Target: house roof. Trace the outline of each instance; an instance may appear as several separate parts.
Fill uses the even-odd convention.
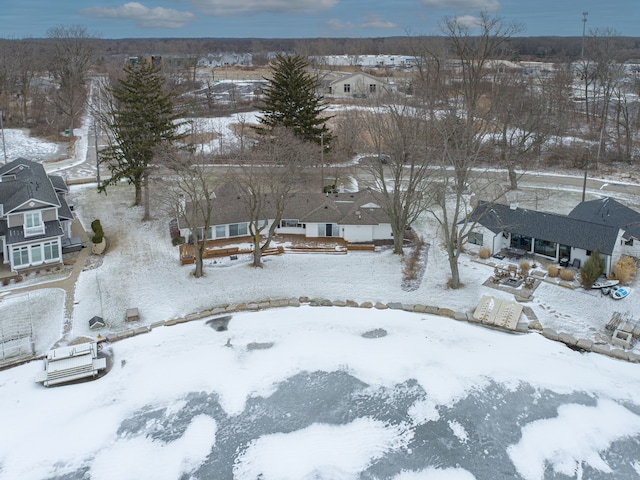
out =
[[[51,239],[57,237],[62,237],[64,234],[60,222],[57,220],[44,222],[44,233],[40,235],[25,237],[23,227],[21,226],[7,228],[7,232],[6,241],[7,245],[27,242],[32,242],[38,240]]]
[[[363,72],[357,72],[348,74],[332,80],[330,83],[331,85],[356,78],[363,77],[380,84],[386,84],[385,80],[368,74]]]
[[[295,219],[303,223],[335,223],[343,225],[377,225],[381,223],[389,223],[389,219],[382,206],[382,196],[377,192],[366,190],[358,192],[350,192],[329,194],[302,192],[295,193],[286,204],[282,219]],[[211,225],[219,225],[243,222],[247,222],[246,198],[230,189],[218,190],[212,200],[212,214]],[[276,213],[275,202],[267,198],[264,205],[263,219],[274,219]]]
[[[22,158],[18,158],[0,168],[0,202],[4,206],[3,210],[5,215],[10,212],[27,204],[32,201],[53,206],[60,207],[58,195],[50,178],[41,164]],[[64,184],[61,178],[55,182]]]
[[[582,202],[575,207],[568,215],[569,217],[594,223],[603,225],[607,225],[621,228],[625,231],[624,238],[640,238],[640,213],[610,198],[606,197],[604,198]]]
[[[604,255],[611,255],[616,244],[620,228],[616,226],[599,224],[563,215],[519,208],[514,208],[501,204],[491,204],[487,202],[480,201],[472,213],[470,219],[482,225],[495,233],[505,232],[553,242],[592,251],[598,248]]]

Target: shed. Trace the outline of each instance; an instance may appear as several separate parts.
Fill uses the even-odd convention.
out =
[[[98,316],[93,316],[89,321],[89,325],[90,329],[96,329],[105,327],[105,323],[102,317]]]
[[[97,342],[88,342],[81,344],[53,349],[49,351],[45,360],[45,369],[36,377],[36,382],[41,383],[45,386],[50,386],[65,383],[84,378],[97,376],[100,370],[106,369],[106,359],[97,357]]]

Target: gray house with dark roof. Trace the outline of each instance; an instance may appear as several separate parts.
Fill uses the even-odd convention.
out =
[[[602,216],[601,200],[595,203],[584,202],[579,205],[568,215],[563,215],[526,209],[500,204],[490,204],[486,202],[479,202],[470,217],[473,227],[469,234],[467,248],[472,251],[484,247],[489,248],[492,254],[497,253],[506,248],[516,249],[526,255],[537,255],[552,260],[559,261],[563,259],[570,261],[577,259],[582,263],[598,248],[605,262],[605,269],[608,274],[616,261],[623,255],[637,256],[637,252],[632,248],[637,242],[634,231],[635,220],[640,219],[640,215],[615,201],[615,207],[619,212],[618,221],[614,221],[609,215]]]
[[[346,192],[326,194],[296,192],[287,203],[281,220],[275,233],[303,235],[310,238],[321,237],[339,237],[349,242],[369,242],[392,239],[389,219],[382,206],[382,199],[378,193],[368,190],[357,192]],[[220,189],[212,199],[212,210],[211,227],[206,235],[206,239],[215,239],[239,237],[249,235],[246,201],[232,189]],[[276,216],[275,207],[271,212],[267,207],[262,220],[270,226]],[[178,224],[182,236],[189,238],[189,229],[178,220]],[[187,211],[192,207],[186,205]],[[199,236],[204,237],[204,231]]]
[[[61,177],[48,175],[41,164],[23,158],[19,158],[0,167],[0,252],[3,264],[9,264],[12,271],[17,272],[26,269],[44,265],[62,263],[62,239],[70,237],[73,215],[65,197],[69,190]]]

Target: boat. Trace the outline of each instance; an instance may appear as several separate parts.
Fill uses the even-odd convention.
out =
[[[602,278],[604,279],[600,279],[593,283],[592,288],[593,289],[599,289],[603,288],[612,287],[619,284],[619,280],[610,279]]]
[[[611,297],[617,300],[624,298],[630,294],[631,290],[622,286],[616,286],[618,285],[611,287],[610,294]]]

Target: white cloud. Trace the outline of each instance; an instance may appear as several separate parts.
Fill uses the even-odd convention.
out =
[[[134,20],[139,27],[146,28],[182,28],[190,21],[196,17],[192,12],[183,12],[171,9],[161,7],[149,8],[137,2],[130,2],[114,8],[108,7],[92,7],[81,10],[81,14],[95,18],[118,19],[125,19]]]
[[[480,26],[480,20],[478,17],[470,15],[462,15],[464,16],[459,16],[455,18],[458,25],[471,29]]]
[[[190,0],[193,6],[203,13],[208,15],[229,16],[244,14],[275,13],[286,13],[299,14],[312,13],[331,8],[338,4],[339,0]]]
[[[338,19],[332,19],[328,21],[328,26],[333,30],[344,30],[355,29],[374,28],[385,29],[396,28],[397,24],[382,17],[376,14],[368,14],[362,23],[344,22]]]
[[[488,12],[497,11],[500,7],[499,0],[421,0],[421,3],[426,7],[443,8],[448,9],[468,11],[490,11]]]

